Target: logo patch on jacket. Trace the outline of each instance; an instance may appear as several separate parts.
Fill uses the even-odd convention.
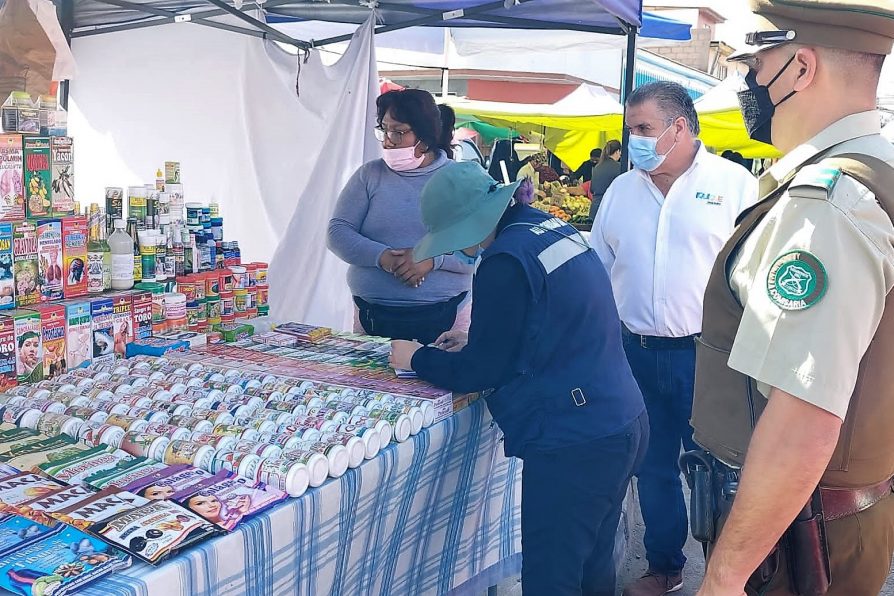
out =
[[[825,293],[828,283],[826,271],[822,263],[811,253],[804,251],[792,251],[782,255],[775,260],[770,269],[767,280],[767,290],[770,298],[778,306],[784,310],[794,311],[807,309],[821,300]]]

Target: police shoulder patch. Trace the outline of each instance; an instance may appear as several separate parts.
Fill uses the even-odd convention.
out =
[[[802,187],[811,187],[823,190],[830,196],[842,175],[841,169],[829,167],[819,164],[812,164],[804,167],[796,174],[790,186],[791,188]]]
[[[793,311],[804,310],[814,305],[822,299],[828,286],[828,280],[825,268],[819,259],[809,252],[803,251],[791,251],[780,256],[773,262],[768,273],[767,282],[767,292],[772,301],[783,310]]]

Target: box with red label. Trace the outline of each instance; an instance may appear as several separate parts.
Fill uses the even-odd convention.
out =
[[[37,221],[37,240],[39,275],[39,290],[41,302],[49,302],[63,299],[63,251],[61,222],[57,219],[46,219]]]
[[[146,339],[152,337],[152,305],[153,307],[152,292],[139,290],[131,293],[132,301],[132,316],[133,320],[132,324],[133,336],[136,339]]]
[[[115,345],[115,351],[119,358],[126,358],[126,345],[134,340],[132,306],[132,296],[130,292],[123,292],[110,295],[113,302],[113,334]]]
[[[63,294],[66,299],[78,297],[87,296],[87,272],[86,268],[87,260],[88,227],[86,217],[71,217],[62,219],[62,233],[63,269]]]
[[[16,351],[15,324],[12,318],[4,317],[0,317],[0,393],[4,392],[18,385],[16,366]]]
[[[66,306],[61,304],[41,304],[33,308],[41,314],[41,328],[43,339],[43,351],[44,355],[43,362],[45,378],[52,378],[67,371],[66,324]]]
[[[26,137],[23,141],[25,189],[25,198],[26,216],[30,218],[45,217],[51,215],[52,197],[52,178],[50,137]]]

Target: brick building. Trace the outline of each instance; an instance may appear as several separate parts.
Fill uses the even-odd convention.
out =
[[[650,47],[649,51],[676,62],[710,75],[721,80],[726,78],[736,67],[727,61],[735,49],[723,41],[718,40],[717,26],[727,21],[722,15],[707,5],[706,1],[690,0],[647,0],[643,9],[664,16],[693,24],[691,41],[664,46]]]

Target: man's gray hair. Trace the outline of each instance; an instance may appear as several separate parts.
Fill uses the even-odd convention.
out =
[[[659,110],[665,117],[668,124],[680,117],[685,118],[691,133],[696,137],[700,132],[700,123],[691,97],[683,86],[676,82],[660,81],[646,84],[637,88],[632,92],[627,101],[628,107],[641,105],[649,100],[654,100]]]

